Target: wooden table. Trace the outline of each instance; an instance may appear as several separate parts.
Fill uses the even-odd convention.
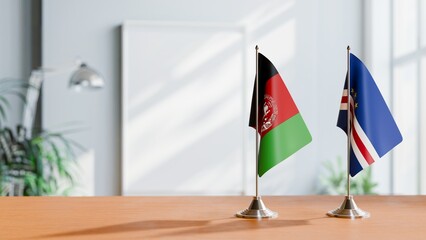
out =
[[[155,238],[174,239],[341,239],[426,239],[426,196],[355,196],[358,206],[371,213],[371,218],[354,220],[331,218],[324,214],[329,210],[338,207],[343,199],[343,196],[296,196],[280,197],[263,197],[265,204],[271,209],[279,212],[279,217],[271,220],[251,220],[235,218],[234,214],[239,210],[246,208],[251,201],[251,197],[67,197],[0,197],[0,239],[151,239]]]

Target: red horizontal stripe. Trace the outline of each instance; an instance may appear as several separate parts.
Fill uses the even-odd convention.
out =
[[[348,97],[346,96],[342,96],[341,103],[347,103],[348,101]]]

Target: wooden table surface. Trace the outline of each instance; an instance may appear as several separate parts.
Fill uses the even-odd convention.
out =
[[[252,197],[12,197],[0,197],[0,239],[157,239],[265,239],[382,239],[426,239],[426,196],[356,196],[355,199],[359,207],[371,213],[371,218],[354,220],[331,218],[324,214],[329,210],[338,207],[343,200],[343,196],[305,196],[267,197],[262,198],[269,208],[279,213],[279,218],[268,220],[252,220],[235,218],[234,213],[248,207]]]

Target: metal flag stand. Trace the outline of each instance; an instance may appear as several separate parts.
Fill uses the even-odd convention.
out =
[[[327,212],[327,215],[331,217],[348,218],[354,219],[355,218],[367,218],[371,215],[369,213],[362,210],[357,206],[354,200],[352,195],[350,195],[350,160],[351,138],[351,113],[350,108],[351,104],[350,71],[350,48],[348,45],[347,50],[347,67],[348,71],[347,84],[347,94],[348,98],[347,105],[347,113],[348,111],[347,120],[347,194],[343,202],[339,208]]]
[[[255,93],[256,105],[256,196],[254,196],[250,206],[246,209],[236,213],[236,216],[242,218],[255,218],[259,219],[266,218],[274,218],[278,216],[278,213],[272,211],[267,208],[259,195],[258,186],[258,180],[259,178],[258,173],[258,169],[259,139],[259,135],[258,130],[259,126],[259,122],[258,118],[259,114],[259,110],[258,97],[259,93],[258,72],[258,52],[259,48],[256,44],[255,51],[256,49],[256,89]]]

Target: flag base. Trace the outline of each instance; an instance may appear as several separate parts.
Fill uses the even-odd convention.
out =
[[[246,209],[237,213],[236,212],[236,217],[245,218],[254,218],[258,219],[267,218],[276,218],[278,215],[278,213],[274,212],[267,208],[261,199],[260,195],[259,197],[253,197],[253,199],[249,207]]]
[[[352,195],[348,195],[350,196],[345,196],[345,198],[341,206],[338,208],[334,210],[327,212],[327,215],[331,217],[348,218],[354,219],[357,218],[367,218],[371,215],[369,213],[364,211],[357,207]]]

